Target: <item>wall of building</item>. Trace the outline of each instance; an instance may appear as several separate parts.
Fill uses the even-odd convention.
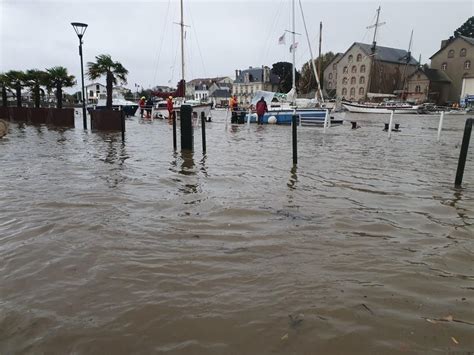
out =
[[[407,93],[407,99],[413,100],[417,102],[424,102],[428,101],[428,94],[430,91],[430,81],[426,75],[422,72],[418,72],[408,79],[406,83],[405,90]]]
[[[461,38],[457,38],[446,46],[445,48],[431,58],[431,68],[445,71],[451,80],[452,81],[449,90],[447,100],[451,102],[459,102],[460,97],[461,97],[462,83],[464,77],[474,73],[472,67],[474,64],[474,46],[470,44]],[[470,69],[465,69],[465,61],[470,61]],[[466,55],[461,57],[461,50],[466,49]],[[450,51],[452,51],[453,55],[450,57]],[[446,63],[446,67],[442,66]]]
[[[374,65],[373,70],[373,75],[371,82],[370,92],[375,93],[393,94],[397,90],[402,90],[404,83],[404,78],[407,78],[416,71],[418,65],[408,65],[396,63],[382,62],[377,61]]]
[[[337,90],[337,66],[338,58],[336,57],[326,68],[323,73],[323,88],[328,92],[332,90]]]
[[[342,57],[337,64],[336,75],[336,93],[337,97],[344,97],[345,99],[356,100],[364,100],[367,90],[371,59],[363,52],[359,46],[353,45]],[[329,78],[329,71],[328,73],[328,80]]]

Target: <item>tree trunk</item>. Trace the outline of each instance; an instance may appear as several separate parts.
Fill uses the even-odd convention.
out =
[[[2,89],[2,101],[3,107],[7,107],[7,91],[5,86],[3,86]]]
[[[106,81],[106,89],[107,93],[106,108],[108,109],[112,109],[112,101],[113,81],[113,74],[109,71],[107,72]]]
[[[34,88],[34,95],[35,107],[38,108],[40,107],[40,88],[38,84],[36,84]]]
[[[16,93],[17,107],[22,107],[22,103],[21,90],[21,85],[17,84],[16,87]]]
[[[62,86],[59,82],[56,87],[57,103],[57,108],[62,108]]]

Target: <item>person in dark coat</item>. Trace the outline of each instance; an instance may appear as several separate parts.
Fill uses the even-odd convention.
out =
[[[146,106],[147,118],[151,118],[152,116],[153,101],[151,97],[150,96],[146,102]]]
[[[260,100],[257,102],[256,107],[257,114],[258,118],[258,123],[259,125],[263,125],[263,117],[266,112],[268,112],[267,104],[266,103],[263,96],[262,96]]]

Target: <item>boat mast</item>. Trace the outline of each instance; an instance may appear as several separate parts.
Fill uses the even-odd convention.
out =
[[[322,21],[320,21],[319,39],[319,48],[318,65],[318,73],[321,73],[321,58],[322,52],[321,54],[322,48],[322,30],[323,24],[322,26]]]
[[[371,90],[372,84],[373,73],[375,64],[376,39],[377,30],[379,26],[381,26],[385,24],[385,22],[381,23],[379,23],[379,17],[381,8],[379,4],[379,8],[376,10],[377,14],[376,19],[376,23],[373,25],[367,27],[367,29],[375,28],[374,29],[374,33],[372,45],[371,50],[371,61],[369,75],[368,83],[368,87],[366,93],[366,97],[370,90]]]
[[[407,53],[406,62],[404,67],[402,85],[402,100],[405,93],[405,89],[406,75],[407,67],[411,59],[411,51],[413,34],[413,30],[412,28],[410,39]]]
[[[185,72],[184,51],[184,19],[183,12],[184,14],[183,5],[183,0],[181,0],[180,3],[181,19],[180,23],[181,29],[181,82],[183,93],[183,100],[185,97]]]
[[[293,97],[296,97],[296,78],[295,57],[295,0],[292,0],[292,68],[292,89],[294,93]],[[293,104],[295,103],[294,101]]]

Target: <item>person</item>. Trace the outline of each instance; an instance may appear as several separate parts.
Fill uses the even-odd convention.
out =
[[[258,118],[258,123],[259,125],[263,125],[263,117],[266,112],[268,112],[267,104],[266,103],[263,96],[262,96],[260,100],[257,102],[256,107],[257,114]]]
[[[231,110],[232,111],[236,111],[237,109],[238,102],[237,97],[238,96],[235,95],[231,96],[231,97],[229,101],[229,106]]]
[[[145,105],[145,98],[144,96],[139,100],[140,114],[141,118],[143,118],[144,111]]]
[[[152,113],[153,101],[151,97],[151,95],[146,102],[146,106],[147,118],[151,118],[152,117]]]
[[[173,99],[172,101],[173,97],[171,96],[169,96],[167,100],[168,119],[170,119],[170,121],[173,117]]]

